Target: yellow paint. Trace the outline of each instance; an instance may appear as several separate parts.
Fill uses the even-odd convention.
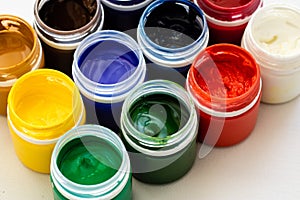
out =
[[[66,75],[58,71],[50,69],[39,69],[28,73],[19,78],[13,86],[8,97],[8,123],[13,140],[16,153],[24,165],[36,171],[49,174],[51,154],[55,144],[59,137],[75,126],[85,122],[85,113],[83,104],[78,90],[73,81]]]

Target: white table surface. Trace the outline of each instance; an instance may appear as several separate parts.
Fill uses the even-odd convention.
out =
[[[147,185],[135,180],[133,182],[133,192],[135,200],[174,200],[191,199],[214,200],[254,200],[252,199],[261,200],[300,200],[300,97],[290,102],[279,105],[271,105],[261,104],[258,120],[255,128],[251,135],[243,142],[235,146],[224,148],[215,148],[205,157],[201,159],[197,157],[196,161],[190,172],[181,179],[170,184],[162,185]],[[5,117],[0,116],[0,200],[53,200],[51,187],[48,175],[36,173],[24,167],[18,159],[15,154]],[[14,14],[32,22],[33,18],[33,8],[34,0],[0,0],[0,14]],[[300,0],[265,0],[265,4],[277,2],[292,4],[300,8]]]

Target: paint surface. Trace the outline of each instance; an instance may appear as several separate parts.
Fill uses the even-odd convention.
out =
[[[144,96],[140,98],[133,104],[129,110],[133,125],[142,133],[148,136],[160,138],[166,138],[171,135],[177,132],[181,127],[185,125],[188,119],[188,112],[184,105],[179,102],[179,100],[172,96],[165,94],[153,94]]]
[[[83,137],[74,139],[66,144],[62,149],[59,154],[57,159],[57,163],[58,167],[62,174],[70,180],[76,183],[87,185],[89,185],[101,183],[111,178],[118,170],[121,164],[122,160],[121,156],[117,149],[109,142],[98,137],[92,136],[83,136]]]
[[[212,3],[219,6],[224,7],[230,8],[233,7],[237,7],[242,6],[247,4],[252,0],[208,0]]]
[[[201,20],[197,14],[195,9],[187,5],[171,2],[166,2],[153,9],[147,17],[145,25],[145,31],[147,36],[155,43],[163,47],[172,48],[177,48],[184,47],[194,42],[198,38],[201,36],[202,30]]]
[[[95,13],[96,9],[96,1],[93,1],[93,3],[89,3],[88,1],[76,0],[62,0],[58,1],[54,0],[49,0],[44,3],[39,11],[39,15],[42,21],[51,28],[63,31],[68,31],[80,28],[87,24],[91,20]]]
[[[228,98],[232,98],[240,96],[247,92],[250,89],[257,78],[256,75],[256,69],[252,62],[247,58],[237,53],[233,50],[224,48],[223,50],[221,45],[220,47],[215,47],[212,51],[211,49],[207,50],[201,62],[196,63],[196,67],[191,69],[195,71],[194,72],[196,81],[199,86],[203,90],[208,94],[215,97]]]
[[[6,67],[15,65],[21,62],[30,54],[32,47],[32,42],[28,41],[21,33],[15,32],[3,32],[1,33],[0,34],[0,68],[6,68]]]
[[[89,79],[95,82],[102,84],[114,84],[122,81],[126,79],[132,75],[136,69],[139,63],[138,57],[136,56],[135,52],[126,46],[116,41],[109,40],[105,40],[92,45],[88,48],[85,51],[80,57],[78,63],[80,69],[85,76]]]
[[[300,27],[299,23],[300,19],[300,14],[294,11],[286,9],[282,9],[278,8],[271,11],[267,13],[263,16],[258,16],[253,23],[252,33],[254,38],[258,45],[269,53],[281,56],[282,55],[288,55],[299,54],[300,50]]]

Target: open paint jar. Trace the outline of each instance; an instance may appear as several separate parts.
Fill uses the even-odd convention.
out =
[[[209,39],[209,44],[224,43],[230,43],[240,45],[244,31],[246,27],[248,22],[255,11],[263,5],[263,0],[243,0],[239,1],[235,0],[193,0],[204,12],[206,16],[208,24],[210,34]]]
[[[72,80],[64,74],[58,71],[50,69],[38,69],[27,73],[17,80],[10,92],[8,98],[8,108],[7,119],[16,154],[22,163],[29,168],[37,172],[46,173],[50,173],[50,160],[52,151],[59,137],[72,128],[85,122],[85,112],[83,103],[79,91]]]
[[[198,137],[199,141],[212,146],[228,146],[236,144],[244,140],[252,131],[256,124],[259,108],[262,84],[260,74],[260,69],[252,55],[244,49],[235,45],[229,44],[217,44],[208,47],[203,51],[198,54],[192,65],[188,74],[186,85],[187,90],[192,97],[195,103],[200,116],[200,121]]]
[[[250,52],[255,58],[260,67],[263,81],[262,96],[262,102],[274,104],[284,103],[296,98],[300,93],[300,28],[299,24],[300,16],[300,10],[288,5],[269,5],[259,10],[250,21],[246,29],[242,42],[242,46]]]
[[[193,60],[199,51],[205,48],[208,43],[208,30],[205,17],[200,8],[190,1],[180,0],[158,0],[150,4],[145,10],[140,20],[137,32],[137,40],[147,60],[147,74],[150,79],[166,79],[184,85],[187,72]]]
[[[103,30],[92,34],[85,38],[75,51],[73,67],[73,78],[81,93],[84,101],[87,112],[87,123],[99,124],[108,128],[109,128],[115,132],[119,132],[119,124],[122,105],[124,100],[132,89],[139,86],[144,81],[146,73],[146,64],[142,52],[135,40],[128,35],[122,32],[111,30]]]
[[[19,77],[28,72],[35,70],[44,66],[44,57],[42,48],[39,40],[34,30],[30,24],[24,20],[16,16],[10,15],[0,15],[0,115],[6,115],[7,107],[7,100],[8,94],[12,86]]]
[[[50,176],[52,184],[54,197],[55,200],[65,200],[67,199],[78,200],[99,199],[132,200],[132,180],[130,160],[123,143],[116,133],[105,127],[97,125],[81,125],[69,131],[63,136],[59,140],[54,148],[51,160],[51,171]]]
[[[137,28],[139,20],[143,12],[147,5],[148,5],[154,0],[125,0],[127,1],[121,0],[102,0],[105,15],[104,28],[105,29],[109,29],[113,30],[124,31]]]
[[[133,90],[124,101],[121,117],[121,128],[122,132],[121,136],[129,154],[132,165],[133,176],[143,182],[157,184],[168,183],[176,180],[180,178],[188,172],[192,166],[196,157],[196,137],[198,130],[198,120],[193,101],[184,88],[173,82],[165,80],[152,80],[144,83],[139,87]]]
[[[45,63],[46,67],[58,70],[66,74],[71,77],[73,55],[76,48],[85,37],[91,33],[102,29],[104,20],[104,15],[103,8],[99,0],[90,1],[78,0],[36,0],[34,7],[34,27],[42,43],[45,56]]]

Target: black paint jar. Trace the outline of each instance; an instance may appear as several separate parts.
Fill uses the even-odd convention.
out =
[[[102,0],[102,3],[104,8],[105,16],[104,29],[111,29],[115,30],[124,31],[137,28],[139,20],[143,12],[147,5],[148,5],[154,0],[125,0],[127,1],[121,0]]]
[[[34,27],[41,41],[45,56],[45,67],[58,70],[72,77],[72,69],[73,55],[76,48],[85,37],[91,33],[102,29],[104,20],[104,12],[100,0],[87,1],[81,0],[36,0],[34,8]]]
[[[157,0],[147,6],[140,19],[137,31],[137,40],[145,56],[147,63],[147,73],[149,79],[166,79],[184,85],[186,76],[191,64],[198,52],[207,47],[209,36],[206,19],[201,9],[192,2],[184,0]]]

